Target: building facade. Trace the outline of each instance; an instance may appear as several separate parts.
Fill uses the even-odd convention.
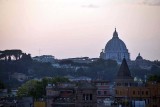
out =
[[[97,88],[89,82],[85,81],[80,81],[82,82],[74,83],[60,83],[56,85],[53,85],[49,84],[46,88],[46,92],[47,100],[46,98],[47,107],[97,107],[97,94],[96,92]]]
[[[93,81],[94,84],[97,88],[97,100],[104,100],[106,98],[110,98],[114,95],[113,86],[110,81],[104,80],[97,80]]]
[[[76,88],[75,89],[75,96],[76,94],[75,103],[75,107],[97,107],[97,89],[93,84],[86,82],[80,82]]]

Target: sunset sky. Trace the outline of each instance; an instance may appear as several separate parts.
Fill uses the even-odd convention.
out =
[[[138,56],[139,51],[144,59],[153,60],[160,60],[160,0],[0,0],[0,50],[11,49],[20,49],[24,52],[29,53],[33,56],[38,55],[52,55],[58,58],[85,57],[86,56],[91,57],[99,57],[99,54],[106,44],[112,37],[115,28],[116,26],[119,37],[124,41],[130,53],[132,61]]]

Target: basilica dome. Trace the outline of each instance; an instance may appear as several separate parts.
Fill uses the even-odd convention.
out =
[[[118,34],[116,30],[115,28],[115,31],[114,31],[112,39],[108,41],[103,52],[102,51],[100,57],[104,59],[110,59],[115,60],[119,63],[121,63],[124,57],[125,57],[126,60],[130,60],[130,56],[129,55],[128,50],[124,42],[120,39],[119,40]]]
[[[117,33],[116,30],[115,31],[111,40],[109,40],[105,47],[105,52],[126,52],[127,50],[125,43],[120,39],[119,38]]]
[[[141,57],[140,52],[136,58],[136,60],[143,60],[142,55]]]

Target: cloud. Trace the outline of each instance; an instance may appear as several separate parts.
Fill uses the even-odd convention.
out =
[[[140,5],[149,5],[149,6],[160,6],[160,0],[127,0],[125,1],[124,0],[123,1],[122,0],[119,2],[118,3],[122,3],[123,4],[123,3],[129,3],[129,4],[140,4]],[[117,2],[116,3],[117,3]]]
[[[146,5],[156,6],[160,6],[160,0],[143,0],[139,3]]]
[[[99,6],[98,5],[90,4],[88,5],[82,5],[82,7],[87,8],[99,8]]]

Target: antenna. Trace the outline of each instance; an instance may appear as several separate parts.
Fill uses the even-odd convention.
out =
[[[41,51],[43,50],[40,49],[38,50],[39,56],[41,55]]]

